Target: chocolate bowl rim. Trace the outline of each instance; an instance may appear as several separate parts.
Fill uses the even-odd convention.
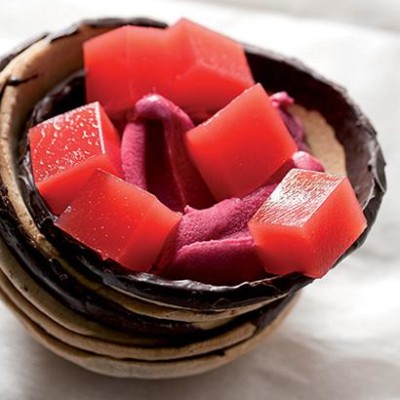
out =
[[[161,302],[170,305],[205,310],[218,310],[242,306],[280,297],[291,293],[312,282],[314,280],[298,274],[274,277],[252,282],[245,282],[235,286],[215,286],[187,280],[179,281],[172,281],[149,274],[143,274],[108,272],[101,274],[101,280],[108,286],[115,287],[149,301]],[[344,89],[324,78],[298,60],[249,45],[245,45],[246,52],[248,57],[262,57],[270,62],[280,63],[283,67],[291,69],[326,87],[328,91],[333,91],[346,104],[348,109],[354,117],[359,131],[364,130],[366,135],[371,139],[368,143],[369,157],[368,163],[371,174],[371,189],[362,206],[368,222],[368,228],[346,253],[341,258],[345,257],[362,244],[375,220],[386,186],[384,170],[385,163],[378,143],[376,139],[376,133],[367,118],[350,98]],[[53,42],[78,33],[82,26],[89,26],[93,28],[115,27],[127,24],[153,26],[161,28],[167,26],[161,22],[142,18],[136,19],[107,19],[84,20],[58,33],[47,35],[47,40]]]

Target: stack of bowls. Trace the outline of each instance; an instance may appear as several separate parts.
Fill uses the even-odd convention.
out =
[[[24,145],[27,125],[84,103],[84,74],[82,70],[82,43],[89,38],[125,24],[164,28],[166,24],[141,18],[132,20],[112,19],[85,21],[56,34],[44,35],[22,46],[2,59],[0,66],[0,221],[2,237],[0,243],[0,296],[36,340],[56,354],[87,369],[112,376],[151,378],[166,378],[197,374],[224,365],[252,348],[281,321],[291,308],[297,291],[313,280],[300,275],[276,276],[254,282],[245,282],[236,286],[213,286],[190,281],[171,281],[148,274],[128,272],[101,262],[78,245],[56,235],[52,228],[52,221],[35,190]],[[327,163],[329,171],[347,173],[368,221],[368,228],[346,255],[362,243],[375,219],[385,188],[384,161],[373,129],[367,120],[342,89],[325,80],[300,63],[266,51],[246,46],[246,54],[254,76],[269,91],[287,90],[296,100],[297,104],[292,110],[302,121],[313,151]]]

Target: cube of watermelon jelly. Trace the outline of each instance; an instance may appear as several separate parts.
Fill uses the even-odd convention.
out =
[[[87,102],[99,101],[111,117],[119,118],[120,114],[133,107],[136,101],[144,95],[155,92],[168,95],[172,75],[171,64],[167,55],[174,51],[169,42],[164,30],[156,28],[129,26],[124,26],[93,38],[83,43],[84,64],[86,75],[85,80]]]
[[[254,83],[243,49],[238,43],[187,20],[182,20],[168,29],[131,26],[127,26],[113,30],[86,41],[83,46],[84,62],[86,73],[86,92],[88,102],[99,100],[111,117],[119,118],[120,114],[132,108],[136,101],[145,95],[152,93],[157,93],[173,101],[182,108],[202,112],[206,110],[217,110],[225,105],[242,91]]]
[[[238,42],[186,19],[182,19],[169,28],[169,40],[176,50],[173,54],[174,76],[169,99],[187,111],[208,112],[215,112],[224,107],[242,92],[255,83],[242,47]]]
[[[260,257],[267,272],[280,275],[298,272],[313,278],[318,278],[326,274],[343,253],[353,244],[366,227],[366,220],[350,183],[347,177],[332,175],[320,172],[293,169],[285,177],[275,190],[249,222],[249,229],[253,237]]]
[[[262,185],[280,168],[291,158],[297,147],[295,143],[276,110],[272,105],[268,95],[260,84],[256,84],[242,93],[224,108],[204,123],[192,129],[187,133],[186,142],[189,153],[191,157],[211,191],[218,200],[233,197],[243,197]]]
[[[29,130],[29,140],[34,181],[39,192],[55,215],[59,215],[77,194],[96,168],[101,168],[118,176],[122,176],[122,171],[120,157],[120,137],[100,105],[96,102],[83,106],[40,123]]]
[[[55,222],[57,226],[78,240],[99,253],[103,259],[112,259],[128,269],[147,272],[156,260],[170,234],[181,218],[181,214],[172,211],[161,203],[154,195],[101,170],[97,170],[71,203]]]

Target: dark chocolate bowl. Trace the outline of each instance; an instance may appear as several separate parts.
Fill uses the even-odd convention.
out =
[[[0,255],[0,295],[36,339],[55,353],[83,367],[103,374],[124,377],[163,378],[196,374],[223,365],[250,349],[276,326],[288,312],[297,292],[313,280],[298,274],[271,277],[234,286],[214,286],[192,281],[174,281],[143,273],[131,273],[110,262],[102,262],[95,253],[60,233],[54,226],[54,219],[33,186],[26,132],[31,125],[80,105],[85,102],[82,44],[87,39],[119,26],[127,24],[165,28],[165,23],[142,18],[128,19],[104,19],[83,21],[61,32],[43,35],[23,45],[1,60],[0,86],[1,90],[0,117],[0,222],[1,228]],[[322,154],[325,148],[340,149],[328,155],[333,165],[341,164],[352,184],[368,222],[367,229],[342,258],[349,254],[363,243],[376,217],[386,186],[384,170],[385,163],[373,128],[366,117],[341,88],[323,78],[299,62],[265,50],[245,45],[247,58],[254,76],[269,92],[286,90],[296,101],[293,112],[316,139],[313,150]],[[325,137],[334,145],[324,145]]]

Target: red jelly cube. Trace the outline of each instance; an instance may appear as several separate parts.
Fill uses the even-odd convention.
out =
[[[29,136],[33,174],[36,186],[49,207],[56,215],[60,214],[77,194],[97,167],[119,176],[123,175],[120,160],[120,137],[99,103],[92,103],[47,120],[30,129]]]
[[[206,122],[194,128],[187,133],[187,146],[190,154],[195,164],[214,195],[219,200],[231,197],[242,197],[264,184],[280,167],[291,158],[297,147],[277,112],[271,103],[267,94],[259,83],[244,92]]]
[[[254,84],[254,80],[247,62],[243,48],[239,43],[218,33],[205,28],[186,19],[182,19],[169,29],[169,34],[171,45],[175,50],[172,54],[175,75],[170,96],[171,100],[187,111],[209,111],[214,112],[224,107],[244,90]]]
[[[349,181],[346,177],[330,175],[325,173],[293,169],[287,175],[250,221],[249,228],[254,239],[259,255],[262,260],[266,270],[271,273],[281,275],[298,272],[313,278],[318,278],[326,274],[343,253],[349,248],[360,235],[366,227],[366,220]]]
[[[101,170],[97,170],[65,211],[56,221],[57,226],[84,244],[100,253],[103,259],[111,259],[116,261],[126,268],[136,271],[148,271],[159,255],[164,244],[181,217],[180,213],[173,212],[159,201],[154,195]]]
[[[132,108],[137,100],[147,94],[155,92],[168,95],[172,72],[168,55],[171,51],[164,29],[130,26],[126,26],[98,36],[85,42],[83,47],[84,53],[84,62],[86,73],[86,94],[88,102],[99,101],[111,117],[118,117],[120,113]]]

